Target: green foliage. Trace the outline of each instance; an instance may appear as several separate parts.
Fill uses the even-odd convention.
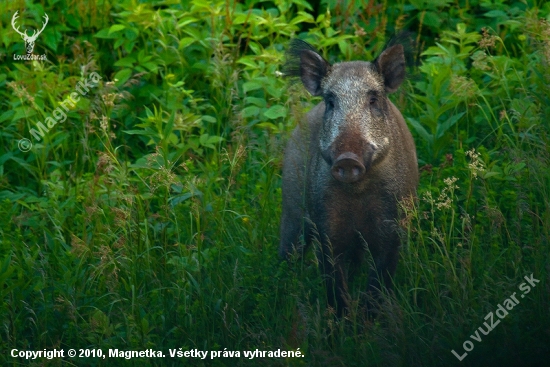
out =
[[[461,363],[465,365],[541,365],[550,352],[547,341],[549,322],[550,154],[548,117],[550,113],[550,4],[538,1],[520,2],[500,0],[382,2],[281,0],[275,1],[87,1],[44,0],[35,4],[1,4],[0,124],[0,207],[6,219],[0,222],[0,345],[3,351],[84,348],[135,350],[235,350],[298,350],[306,357],[293,359],[142,359],[138,361],[88,358],[69,362],[86,365],[256,365],[435,366],[459,364],[450,350],[459,351],[489,312],[516,290],[526,274],[542,280]],[[312,252],[286,263],[278,259],[282,153],[290,132],[316,100],[278,76],[289,39],[296,36],[312,42],[329,61],[373,60],[393,33],[404,28],[414,32],[417,43],[414,56],[417,66],[393,101],[403,113],[415,138],[421,173],[418,203],[403,203],[403,244],[394,295],[388,296],[376,323],[365,320],[358,303],[366,286],[366,268],[350,286],[352,309],[347,317],[338,321],[326,306],[324,284]],[[19,61],[11,56],[25,54],[24,43],[11,28],[11,16],[19,9],[22,28],[37,28],[45,11],[50,21],[36,43],[34,54],[47,54],[48,61]],[[62,104],[94,72],[102,78],[66,111],[66,120],[54,124],[38,141],[30,131],[63,109]],[[0,356],[0,365],[26,363],[5,353]],[[26,138],[33,144],[29,152],[19,150],[18,140]],[[62,365],[62,360],[36,360],[34,364]]]

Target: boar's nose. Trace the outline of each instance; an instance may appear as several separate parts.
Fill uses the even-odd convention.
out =
[[[366,169],[364,165],[356,154],[350,152],[346,152],[339,155],[334,162],[331,169],[332,174],[335,179],[342,182],[347,183],[353,183],[358,181],[365,175]]]

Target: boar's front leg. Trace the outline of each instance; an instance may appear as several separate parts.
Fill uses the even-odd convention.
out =
[[[349,297],[347,283],[347,274],[345,266],[345,257],[343,253],[334,253],[333,249],[330,242],[321,244],[322,250],[318,252],[317,256],[320,261],[321,271],[324,275],[326,287],[328,304],[335,310],[338,317],[343,316],[344,312],[349,306]]]
[[[292,206],[288,204],[286,206],[283,202],[283,211],[281,221],[280,238],[279,254],[281,257],[286,259],[293,250],[297,248],[299,244],[300,236],[303,232],[304,212],[296,205]]]
[[[294,131],[287,146],[284,158],[283,166],[282,185],[282,212],[280,232],[280,238],[279,255],[286,259],[293,250],[298,248],[301,234],[305,234],[305,241],[309,242],[309,226],[306,219],[305,200],[306,155],[306,152],[301,142],[303,134],[301,127],[297,127]]]
[[[377,246],[371,246],[371,254],[373,255],[374,267],[370,270],[369,275],[367,289],[367,310],[369,314],[378,309],[377,304],[382,300],[380,298],[382,286],[391,291],[393,284],[392,278],[394,276],[399,256],[398,250],[400,244],[399,235],[395,232],[384,236],[382,243]]]

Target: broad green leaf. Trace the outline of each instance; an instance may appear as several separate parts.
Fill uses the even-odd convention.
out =
[[[265,108],[267,103],[265,99],[261,98],[253,97],[246,97],[245,100],[246,104],[253,104],[259,107]]]
[[[443,55],[446,53],[441,48],[434,46],[430,46],[428,49],[423,52],[422,52],[421,56],[438,56]]]
[[[248,55],[250,56],[245,56],[240,58],[237,62],[238,63],[245,65],[250,68],[253,69],[257,69],[258,67],[258,65],[256,61],[256,56]]]
[[[57,29],[53,29],[53,30],[45,32],[44,37],[44,42],[49,48],[55,52],[57,51],[57,48],[58,44],[62,37],[62,34]]]
[[[466,112],[462,112],[460,113],[452,116],[444,122],[440,124],[437,125],[436,135],[436,139],[440,139]]]
[[[295,25],[301,23],[314,23],[315,21],[312,15],[308,13],[301,11],[300,11],[296,17],[292,19],[290,23],[293,25]]]
[[[103,39],[115,39],[117,38],[116,35],[113,35],[109,33],[109,28],[105,28],[96,33],[93,37]]]
[[[185,17],[178,23],[177,28],[182,28],[192,23],[194,23],[198,21],[198,19],[193,17]]]
[[[264,116],[270,119],[276,119],[282,117],[286,117],[287,113],[287,109],[284,106],[280,105],[274,105],[264,112]]]
[[[250,91],[251,91],[263,88],[265,84],[259,81],[248,81],[250,82],[245,82],[243,85],[243,92],[246,93]]]
[[[115,43],[113,47],[113,48],[117,49],[118,48],[126,42],[127,41],[123,38],[118,38]]]
[[[265,129],[268,129],[273,131],[275,133],[279,133],[280,131],[280,130],[277,125],[274,124],[270,122],[262,122],[264,123],[259,123],[255,126]]]
[[[200,137],[199,142],[201,145],[212,149],[216,149],[215,148],[214,144],[216,144],[224,140],[222,137],[218,136],[211,136],[207,134],[202,134]]]
[[[182,50],[196,41],[196,39],[191,37],[185,37],[181,39],[178,46],[178,50]]]
[[[126,28],[125,27],[125,26],[120,24],[116,24],[111,26],[108,33],[109,35],[115,32],[120,31]]]
[[[260,45],[258,43],[254,42],[250,42],[249,45],[250,49],[255,53],[253,54],[260,55],[262,53],[262,49]]]
[[[163,134],[165,138],[166,137],[172,134],[172,130],[174,125],[175,117],[175,111],[173,111],[170,116],[163,130]],[[170,139],[173,140],[173,139],[174,138]]]
[[[407,118],[407,121],[412,125],[415,130],[427,143],[431,144],[433,141],[433,135],[429,133],[428,132],[416,119],[411,118]]]
[[[216,123],[217,121],[217,120],[214,116],[206,115],[202,115],[201,118],[202,121],[205,121],[209,123]]]
[[[248,106],[242,110],[242,117],[245,118],[256,116],[260,113],[260,108],[256,106]]]
[[[304,0],[292,0],[293,3],[299,5],[303,6],[308,9],[308,10],[313,11],[313,10],[312,6],[306,1]]]
[[[123,130],[124,133],[131,135],[137,135],[152,136],[159,135],[154,131],[149,129],[145,130],[140,130],[134,129],[132,130]]]
[[[118,60],[118,61],[114,63],[114,66],[121,67],[133,67],[136,61],[135,58],[131,57],[125,57]]]
[[[242,13],[237,15],[233,18],[232,23],[235,25],[243,24],[244,23],[249,19],[249,15],[246,13]]]
[[[117,86],[120,86],[124,84],[130,77],[132,73],[132,70],[130,69],[123,69],[116,73],[114,78],[116,81]]]
[[[16,108],[15,109],[15,114],[12,119],[14,122],[19,120],[23,118],[29,118],[34,116],[37,115],[36,111],[33,109],[27,106],[20,106]]]
[[[15,113],[16,112],[12,110],[8,110],[6,111],[0,115],[0,122],[3,122],[8,119],[12,117]]]
[[[436,28],[439,27],[443,20],[441,18],[436,12],[428,11],[426,11],[424,18],[424,24],[428,26]]]
[[[484,14],[485,17],[495,18],[500,17],[507,17],[507,15],[504,11],[500,10],[492,10]]]
[[[487,172],[481,176],[486,179],[491,177],[498,176],[496,177],[503,175],[499,172],[491,171],[492,172]]]

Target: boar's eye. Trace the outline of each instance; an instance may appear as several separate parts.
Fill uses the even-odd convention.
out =
[[[371,105],[375,105],[378,101],[378,97],[374,95],[370,95],[372,96],[369,96],[369,104]]]
[[[333,110],[334,108],[334,97],[331,95],[325,97],[325,112],[329,112]]]

